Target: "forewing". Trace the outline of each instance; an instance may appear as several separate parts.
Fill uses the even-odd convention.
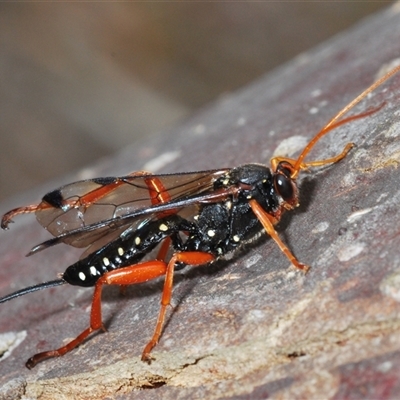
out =
[[[208,171],[190,173],[157,175],[142,175],[104,178],[80,181],[66,185],[44,196],[36,212],[37,221],[56,237],[31,250],[35,252],[61,242],[77,247],[84,248],[105,237],[110,237],[110,241],[129,227],[136,228],[145,218],[152,218],[165,210],[177,212],[195,202],[196,195],[201,195],[209,192],[212,193],[214,181],[228,170],[212,170]],[[149,179],[156,184],[149,186]],[[181,199],[193,199],[186,202]]]

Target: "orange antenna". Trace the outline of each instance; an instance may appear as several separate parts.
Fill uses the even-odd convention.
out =
[[[347,105],[328,122],[323,129],[319,131],[316,135],[307,145],[299,156],[293,168],[292,179],[296,178],[301,168],[302,163],[304,159],[320,138],[330,131],[339,126],[354,119],[369,115],[381,108],[381,106],[376,109],[368,111],[362,114],[356,116],[350,117],[340,120],[340,118],[362,100],[370,93],[395,74],[400,71],[400,65],[391,70],[365,90],[352,101]]]

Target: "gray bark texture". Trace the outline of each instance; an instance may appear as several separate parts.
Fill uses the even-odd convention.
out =
[[[152,335],[159,308],[162,280],[129,287],[123,296],[117,287],[105,288],[103,298],[103,320],[108,331],[94,334],[77,349],[60,358],[44,361],[32,370],[25,369],[24,363],[32,354],[61,346],[88,326],[92,290],[66,286],[49,289],[13,300],[0,306],[0,398],[9,399],[190,399],[254,399],[277,398],[289,399],[396,398],[400,392],[400,178],[400,77],[399,73],[350,112],[355,114],[386,103],[379,112],[336,129],[323,138],[309,155],[308,160],[324,159],[338,154],[349,141],[357,145],[344,160],[330,167],[314,168],[300,176],[300,207],[282,218],[276,230],[300,261],[312,267],[307,274],[295,270],[273,241],[265,237],[245,249],[233,259],[176,273],[173,302],[161,340],[153,352],[155,360],[149,365],[140,361],[141,351]],[[250,162],[268,163],[272,155],[296,156],[308,141],[343,107],[400,58],[400,8],[398,3],[297,58],[240,91],[223,98],[173,129],[166,131],[82,172],[15,199],[15,203],[1,204],[1,211],[37,201],[45,192],[66,182],[89,176],[106,176],[144,169],[160,172],[173,172],[228,167]],[[53,279],[80,256],[78,251],[63,245],[28,258],[23,257],[31,247],[50,236],[31,216],[22,216],[5,232],[0,232],[0,296],[39,282]]]

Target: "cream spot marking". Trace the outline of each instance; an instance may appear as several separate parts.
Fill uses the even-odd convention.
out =
[[[208,229],[207,235],[210,237],[214,237],[215,235],[215,231],[210,229],[209,231]]]
[[[78,277],[79,275],[79,279],[81,279],[83,281],[87,280],[86,279],[86,277],[84,273],[83,272],[79,272]]]
[[[164,232],[168,231],[168,226],[165,224],[160,224],[159,229],[160,231]]]
[[[240,237],[238,235],[234,235],[233,239],[235,242],[239,242],[240,241]]]
[[[109,266],[110,264],[110,262],[108,258],[106,257],[103,258],[103,263],[105,266]]]
[[[138,245],[142,242],[141,241],[140,237],[136,237],[135,240],[135,244]]]
[[[97,270],[94,266],[91,266],[89,270],[90,270],[90,274],[94,276],[97,275],[98,271]]]
[[[118,249],[118,253],[121,257],[124,253],[124,251],[122,247],[119,247]]]

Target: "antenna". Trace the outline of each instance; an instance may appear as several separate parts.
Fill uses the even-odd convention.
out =
[[[340,118],[366,97],[370,93],[395,74],[400,71],[400,65],[390,71],[379,79],[359,95],[352,101],[347,105],[328,122],[323,129],[319,131],[311,141],[307,145],[299,156],[295,164],[293,169],[292,178],[296,178],[301,168],[301,165],[305,157],[314,146],[320,138],[333,129],[345,123],[362,116],[370,114],[380,109],[380,106],[375,110],[361,114],[357,116],[350,117],[340,120]]]
[[[57,286],[62,285],[68,283],[63,279],[57,279],[59,280],[55,280],[46,282],[28,287],[25,288],[17,291],[1,298],[0,299],[0,303],[3,303],[17,297],[22,296],[29,293],[48,288]]]

